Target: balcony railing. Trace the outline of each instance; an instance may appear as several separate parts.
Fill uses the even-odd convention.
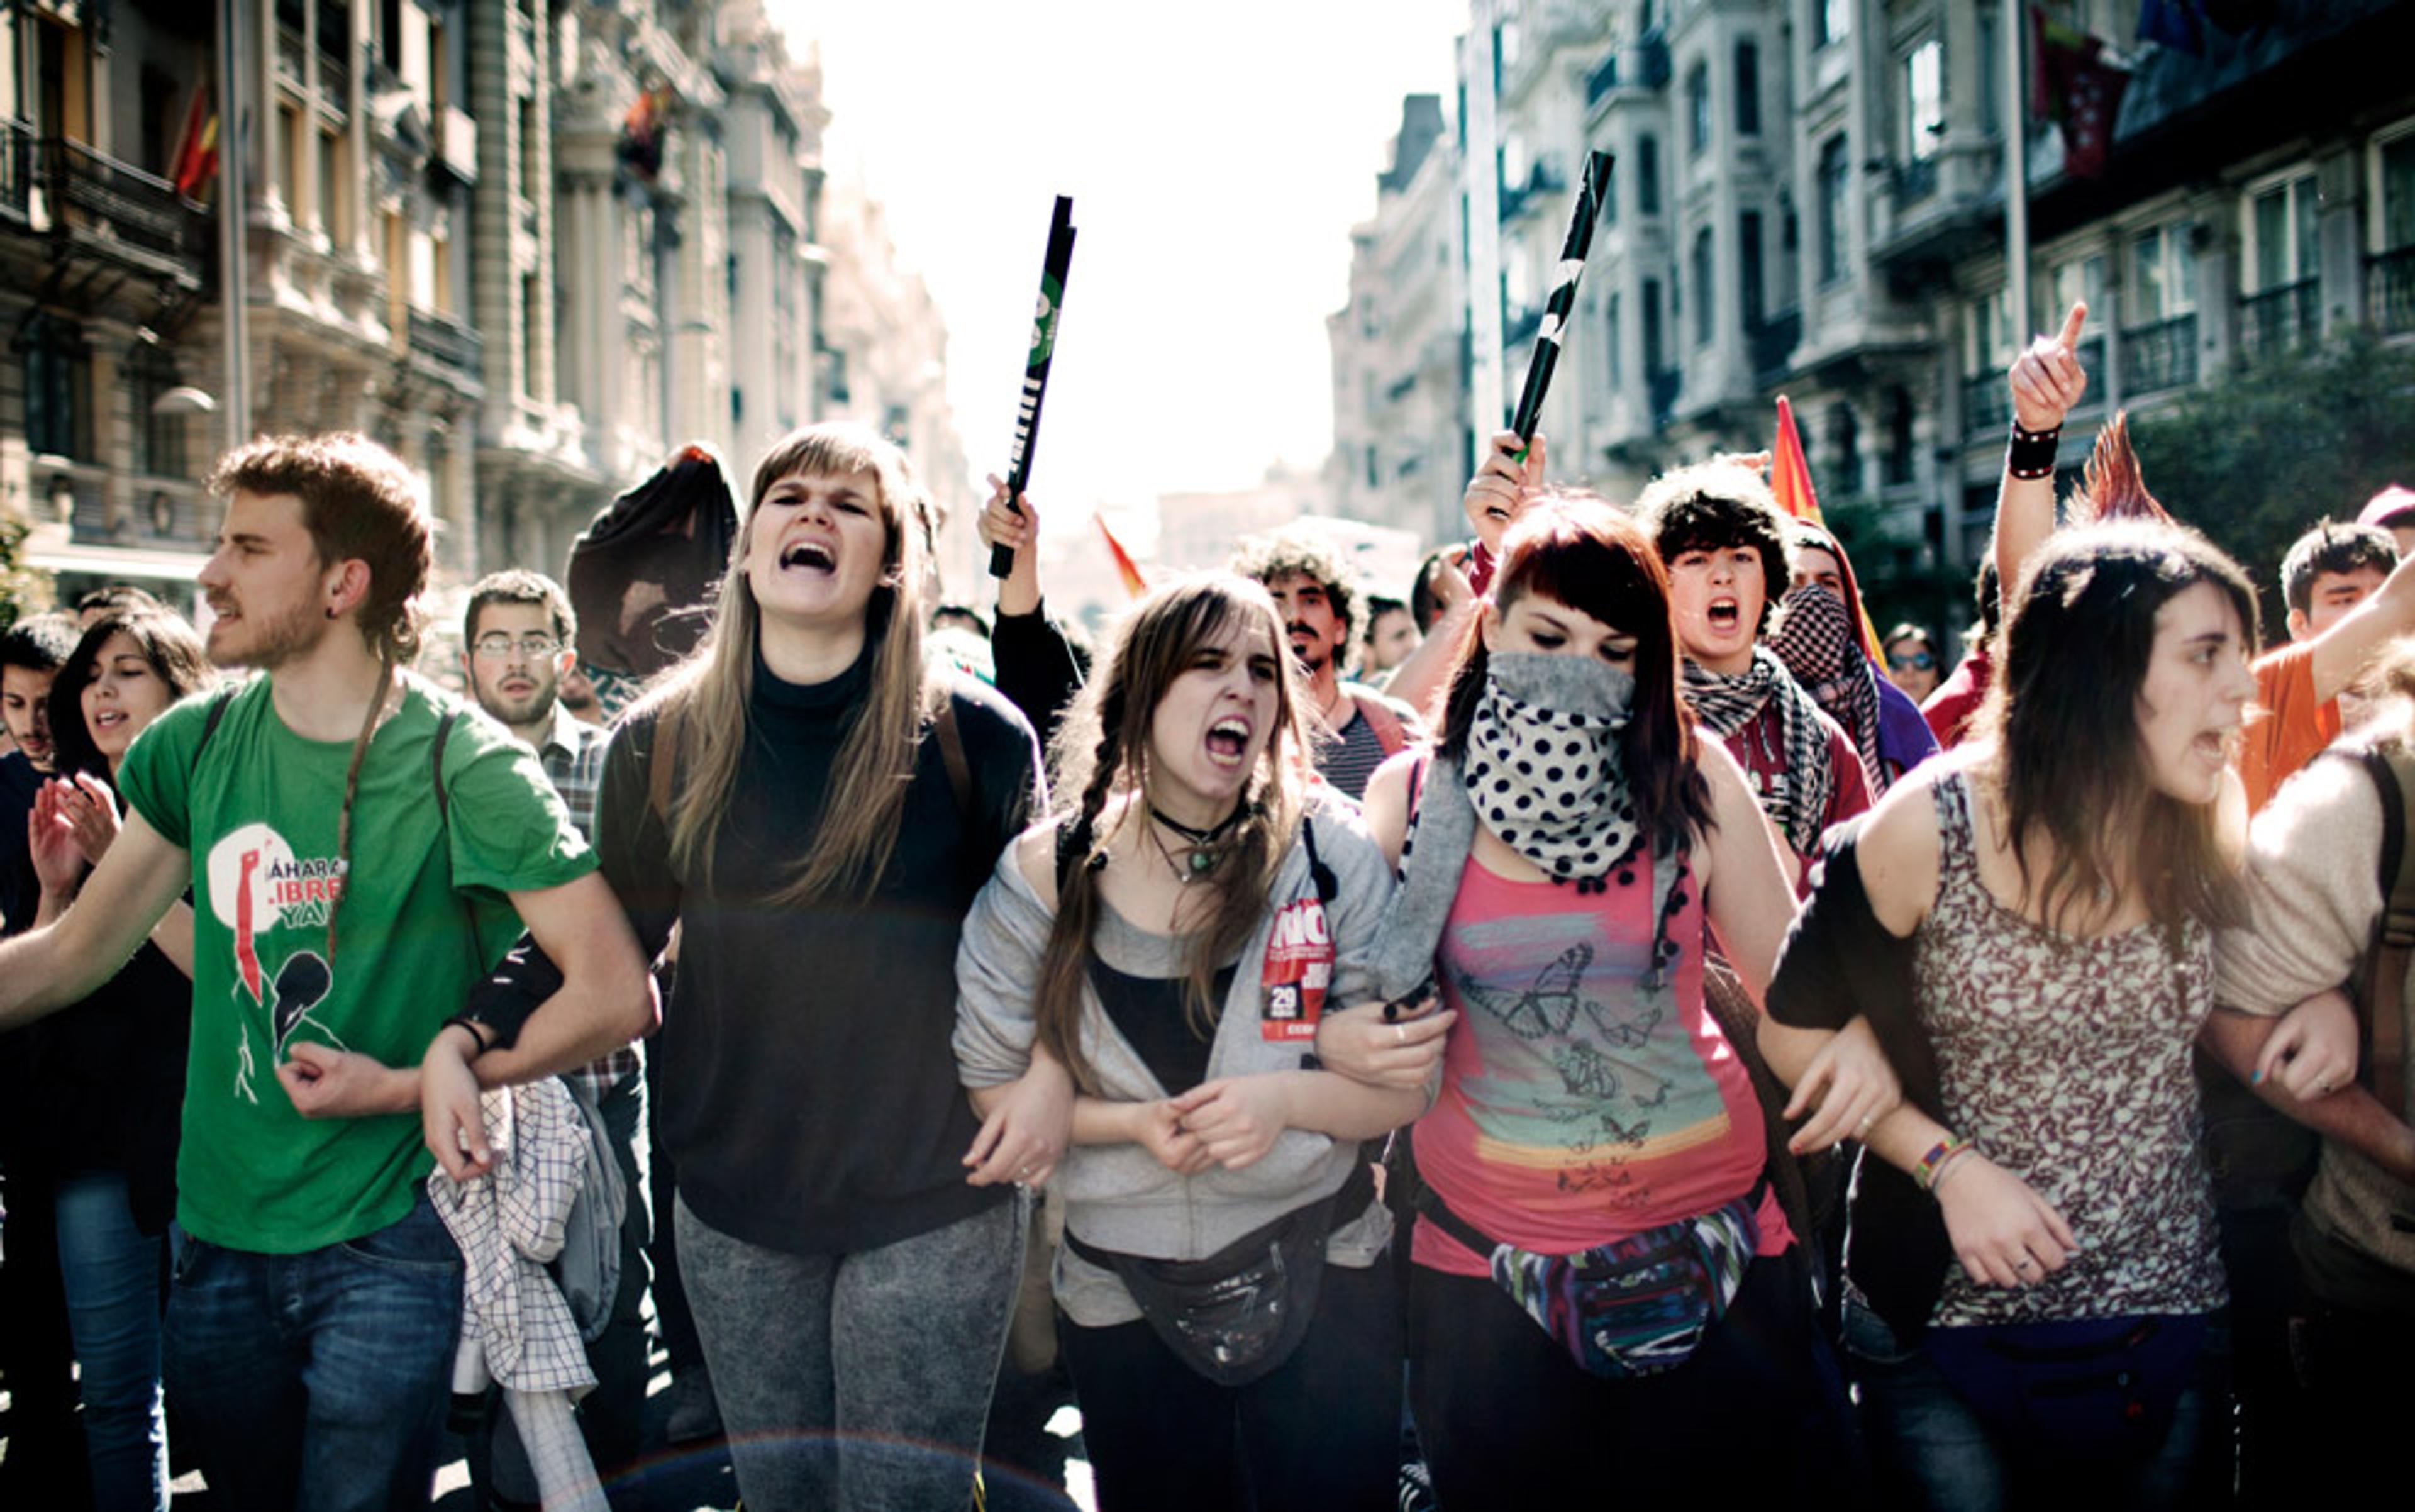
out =
[[[12,126],[7,157],[10,163],[0,175],[15,180],[8,186],[8,203],[20,213],[30,214],[32,191],[38,190],[47,211],[50,231],[86,248],[137,263],[147,270],[201,278],[204,272],[202,217],[168,182],[68,139],[25,139]],[[23,178],[15,177],[22,162]]]
[[[1673,413],[1674,405],[1682,383],[1681,370],[1672,368],[1651,374],[1648,381],[1648,397],[1652,420],[1656,427],[1666,426]]]
[[[1932,197],[1938,188],[1938,160],[1932,157],[1912,159],[1896,164],[1893,172],[1893,199],[1898,210],[1916,204]]]
[[[2239,337],[2242,352],[2251,357],[2269,355],[2314,342],[2319,332],[2318,280],[2308,278],[2242,297],[2239,303]]]
[[[1800,310],[1791,310],[1765,321],[1752,329],[1749,339],[1751,357],[1756,377],[1765,382],[1784,373],[1790,357],[1801,336],[1802,319]]]
[[[408,344],[412,352],[440,366],[474,378],[482,375],[483,358],[483,340],[476,331],[451,317],[413,307],[408,313]]]
[[[2101,375],[2097,391],[2092,397],[2083,397],[2078,407],[2084,409],[2094,403],[2101,403],[2101,376],[2104,372],[2106,353],[2105,337],[2101,333],[2083,337],[2075,353],[2084,372]]]
[[[2387,335],[2415,330],[2415,246],[2408,246],[2377,255],[2367,260],[2369,315],[2372,324]]]
[[[0,217],[22,222],[29,217],[31,205],[30,197],[34,160],[33,127],[25,121],[0,118]]]
[[[2009,426],[2011,414],[2006,380],[2002,372],[1989,372],[1962,380],[1962,412],[1965,435],[1983,436],[1990,432],[2002,432]]]
[[[351,69],[346,58],[323,49],[318,54],[319,98],[322,106],[340,116],[350,110]]]
[[[1499,219],[1504,222],[1513,219],[1527,208],[1566,191],[1568,185],[1566,177],[1556,163],[1548,159],[1538,159],[1531,165],[1530,171],[1522,181],[1504,184],[1499,196]]]
[[[1589,108],[1620,86],[1620,52],[1614,48],[1587,76],[1586,102]]]
[[[2122,385],[2125,395],[2148,395],[2196,383],[2198,375],[2197,318],[2193,312],[2122,332]]]
[[[1636,81],[1641,87],[1651,89],[1666,87],[1672,76],[1672,63],[1669,44],[1664,34],[1657,27],[1642,36],[1636,44]]]

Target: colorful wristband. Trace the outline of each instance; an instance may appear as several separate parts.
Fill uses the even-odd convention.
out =
[[[1976,1153],[1973,1147],[1967,1145],[1948,1155],[1931,1175],[1928,1190],[1933,1198],[1939,1197],[1943,1184],[1950,1175],[1952,1171]]]
[[[2059,452],[2060,426],[2042,431],[2026,431],[2016,422],[2012,427],[2006,459],[2007,473],[2015,479],[2033,480],[2050,477],[2054,472]]]
[[[1958,1135],[1950,1134],[1931,1147],[1920,1160],[1913,1172],[1915,1178],[1924,1190],[1933,1191],[1936,1180],[1945,1167],[1957,1157],[1972,1149],[1972,1142]]]

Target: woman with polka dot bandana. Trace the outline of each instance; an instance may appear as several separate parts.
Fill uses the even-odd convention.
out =
[[[1816,1109],[1791,1147],[1823,1149],[1894,1106],[1898,1085],[1867,1026],[1803,1036],[1763,1020],[1740,1047],[1705,1005],[1707,932],[1715,927],[1747,993],[1757,999],[1792,908],[1774,840],[1732,756],[1699,734],[1681,696],[1666,573],[1649,542],[1623,515],[1594,499],[1543,499],[1509,532],[1493,589],[1459,656],[1437,749],[1396,757],[1369,786],[1368,828],[1403,873],[1376,944],[1377,988],[1395,1007],[1329,1014],[1317,1041],[1325,1065],[1380,1084],[1413,1085],[1439,1057],[1444,1074],[1436,1106],[1412,1130],[1418,1194],[1407,1294],[1411,1405],[1442,1505],[1548,1505],[1568,1486],[1574,1445],[1636,1492],[1698,1490],[1706,1475],[1818,1503],[1852,1502],[1857,1456],[1833,1357],[1819,1337],[1794,1226],[1776,1190],[1770,1125],[1741,1051],[1754,1050],[1797,1088],[1788,1116]],[[1713,1469],[1691,1450],[1709,1420],[1753,1423],[1762,1447]],[[1652,1306],[1603,1302],[1654,1290]]]

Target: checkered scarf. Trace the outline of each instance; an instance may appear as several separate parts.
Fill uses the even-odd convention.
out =
[[[1688,658],[1684,663],[1685,692],[1699,720],[1724,741],[1757,719],[1773,698],[1777,699],[1787,771],[1762,796],[1763,810],[1798,854],[1809,855],[1816,847],[1836,785],[1817,705],[1766,644],[1755,645],[1752,663],[1744,673],[1731,675],[1713,672]]]
[[[1872,668],[1857,639],[1849,609],[1822,586],[1806,583],[1792,590],[1782,598],[1776,628],[1767,644],[1819,705],[1843,726],[1857,747],[1873,797],[1884,792],[1889,781],[1880,744],[1880,703]]]

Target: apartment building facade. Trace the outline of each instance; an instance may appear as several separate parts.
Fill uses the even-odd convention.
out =
[[[944,392],[945,325],[918,281],[904,281],[873,208],[848,222],[878,234],[833,281],[822,232],[820,71],[814,49],[793,50],[756,0],[230,0],[241,119],[218,145],[242,157],[244,394],[253,433],[354,427],[388,443],[414,472],[440,523],[440,575],[455,582],[504,563],[561,571],[572,540],[594,512],[689,440],[714,445],[741,474],[781,431],[830,414],[859,414],[895,432],[951,496],[968,493]],[[10,333],[9,361],[0,365],[0,507],[35,523],[29,555],[69,592],[104,581],[145,581],[185,606],[217,521],[198,480],[227,438],[228,364],[218,238],[225,176],[202,166],[220,94],[213,12],[157,0],[26,0],[0,15],[0,318]],[[821,322],[832,288],[848,289],[854,371],[876,376],[859,404]]]
[[[2195,53],[2137,37],[2138,6],[2095,0],[2049,6],[2056,18],[2101,36],[2132,69],[2104,173],[2089,178],[2066,170],[2062,133],[2006,97],[2013,7],[1916,0],[1526,0],[1499,7],[1496,61],[1503,365],[1514,397],[1583,151],[1612,151],[1617,163],[1545,421],[1555,472],[1626,496],[1669,463],[1769,444],[1776,395],[1792,397],[1823,498],[1877,503],[1899,567],[1960,568],[1984,551],[2007,417],[2002,375],[2018,343],[2087,298],[2092,398],[2068,433],[2069,463],[2112,408],[2150,410],[2273,352],[2362,327],[2394,337],[2415,330],[2415,85],[2395,64],[2415,38],[2415,12],[2377,0],[2298,0],[2244,35],[2207,28]],[[2025,130],[2030,310],[2012,310],[2005,250],[2005,135]],[[1340,373],[1365,359],[1336,337],[1336,433],[1360,450],[1395,444],[1388,415],[1342,392]],[[1353,307],[1377,323],[1423,292],[1392,284],[1372,254],[1354,262]]]

